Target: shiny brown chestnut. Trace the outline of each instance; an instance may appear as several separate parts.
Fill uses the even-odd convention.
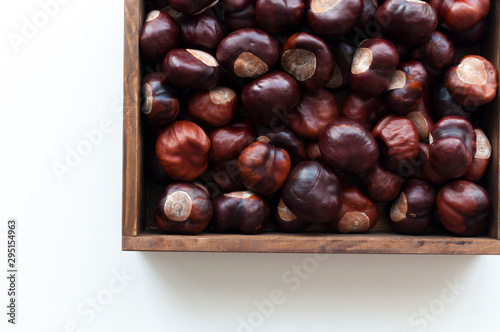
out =
[[[417,0],[387,0],[377,11],[375,15],[375,22],[380,25],[382,33],[399,42],[406,43],[414,45],[418,45],[426,41],[430,35],[436,28],[438,24],[438,20],[436,12],[434,8],[426,2]]]
[[[466,174],[471,165],[476,152],[476,135],[472,125],[469,121],[463,118],[454,116],[450,116],[442,119],[436,123],[431,132],[429,139],[430,143],[429,150],[429,161],[432,168],[438,174],[446,178],[451,179],[460,177]]]
[[[418,132],[420,141],[427,141],[429,137],[429,134],[432,129],[434,125],[432,118],[428,109],[427,103],[425,99],[419,103],[415,109],[407,114],[406,117],[412,121],[416,128]]]
[[[396,113],[401,115],[405,115],[414,110],[423,99],[424,90],[427,88],[428,80],[428,74],[424,66],[420,62],[414,61],[408,61],[400,64],[394,72],[388,89],[385,95],[386,102],[389,108]]]
[[[169,0],[169,5],[175,10],[179,12],[191,15],[197,15],[214,6],[218,3],[219,0]]]
[[[378,140],[381,152],[381,156],[384,163],[385,167],[392,171],[397,171],[401,164],[408,160],[413,160],[418,156],[419,146],[419,133],[412,121],[406,118],[394,115],[391,114],[383,118],[374,128],[372,132],[373,136]]]
[[[279,203],[274,212],[273,217],[275,223],[279,230],[285,232],[290,233],[294,233],[301,232],[310,226],[312,223],[302,219],[298,217],[287,207],[282,199],[280,199]]]
[[[496,95],[497,89],[497,71],[491,62],[480,56],[469,55],[462,58],[458,65],[451,68],[445,74],[444,84],[455,101],[460,104],[468,106],[479,106],[491,102]]]
[[[237,164],[237,159],[231,159],[216,163],[213,163],[211,169],[210,174],[212,179],[223,192],[229,192],[245,190],[245,188],[239,175]]]
[[[292,165],[294,165],[305,160],[306,159],[305,152],[304,144],[297,137],[294,133],[285,127],[281,127],[279,128],[275,128],[271,130],[267,129],[264,129],[259,132],[259,137],[257,137],[257,141],[261,141],[275,146],[284,149],[288,153],[291,160]]]
[[[173,183],[168,185],[157,201],[153,214],[153,219],[156,225],[163,231],[169,233],[176,233],[190,235],[195,235],[200,233],[208,226],[213,214],[212,204],[206,191],[191,183]]]
[[[469,107],[465,108],[464,106],[459,104],[453,99],[451,95],[447,89],[443,84],[439,84],[432,88],[430,92],[429,101],[429,109],[434,121],[438,121],[447,116],[459,116],[471,120],[475,117],[474,111],[476,108]]]
[[[388,210],[388,221],[391,226],[396,232],[409,235],[423,234],[432,222],[433,210],[436,198],[436,193],[434,188],[429,184],[424,181],[415,179],[410,179],[405,185],[403,190],[392,204]]]
[[[284,184],[290,171],[291,165],[290,158],[288,154],[285,150],[263,142],[255,142],[242,151],[237,161],[238,171],[244,185],[248,189],[262,195],[269,195],[278,191]]]
[[[322,164],[314,161],[305,161],[294,167],[290,174],[282,191],[282,197],[285,204],[296,216],[307,221],[315,223],[324,223],[332,219],[340,210],[342,205],[341,196],[341,182],[337,175],[331,170]]]
[[[445,32],[457,47],[463,47],[461,48],[471,47],[479,43],[484,37],[488,31],[489,26],[488,25],[488,19],[487,17],[482,20],[475,26],[472,29],[464,31],[455,31],[443,28]]]
[[[249,191],[239,191],[224,194],[218,197],[213,200],[213,208],[214,212],[211,224],[215,232],[239,231],[245,234],[257,234],[263,232],[267,224],[270,217],[270,210],[267,203],[259,196]]]
[[[279,51],[277,42],[268,34],[261,30],[247,28],[249,29],[241,29],[233,32],[224,38],[220,43],[217,49],[216,56],[222,68],[232,74],[238,77],[249,78],[256,78],[261,76],[268,72],[278,60],[279,56]]]
[[[225,10],[229,12],[238,11],[243,9],[249,6],[249,5],[253,5],[254,1],[255,0],[219,0],[219,3],[221,7]]]
[[[454,64],[455,60],[455,49],[452,41],[446,35],[439,31],[433,31],[430,36],[429,39],[422,44],[411,53],[411,58],[422,63],[431,77],[435,80]]]
[[[376,141],[372,134],[361,124],[354,120],[345,118],[339,118],[329,123],[321,133],[319,140],[319,147],[322,155],[328,165],[335,169],[346,171],[355,174],[361,173],[373,168],[379,157],[379,149]]]
[[[191,94],[187,102],[187,108],[189,116],[197,123],[214,127],[224,126],[230,122],[238,108],[239,102],[237,94],[231,89],[227,87],[218,86],[208,91],[198,91]]]
[[[345,0],[341,1],[333,0],[307,0],[307,22],[309,27],[318,35],[329,38],[337,38],[342,36],[352,30],[356,25],[363,11],[363,0]]]
[[[180,25],[180,39],[183,45],[192,48],[208,50],[215,50],[220,42],[225,36],[225,31],[217,19],[205,13],[198,15],[189,17],[183,20]]]
[[[492,148],[489,140],[483,130],[479,128],[475,128],[476,140],[476,152],[472,163],[464,177],[466,180],[475,182],[480,180],[483,176],[488,166],[489,162],[491,158]]]
[[[385,169],[378,161],[372,169],[359,175],[359,179],[366,188],[369,197],[374,201],[378,203],[390,202],[395,199],[400,192],[404,181],[403,177],[402,177]]]
[[[220,78],[220,71],[218,62],[213,56],[206,52],[192,49],[173,49],[168,53],[163,61],[162,67],[169,82],[178,87],[184,87],[202,90],[209,90],[215,88]]]
[[[144,101],[141,109],[148,124],[153,127],[162,129],[169,124],[174,121],[178,114],[180,106],[179,101],[173,88],[169,85],[167,80],[163,74],[157,73],[152,73],[144,76],[142,89],[144,96]]]
[[[235,9],[231,11],[226,11],[224,14],[224,21],[229,29],[233,30],[237,30],[247,28],[257,28],[258,26],[255,13],[255,4],[254,0],[248,2],[248,4],[244,7],[240,9]]]
[[[300,86],[306,90],[311,91],[315,91],[320,89],[326,85],[332,77],[334,70],[334,62],[333,57],[327,44],[320,38],[304,32],[300,32],[291,36],[284,45],[281,57],[281,64],[284,70],[290,74],[298,81]]]
[[[362,42],[358,47],[353,57],[350,76],[350,84],[354,92],[361,96],[368,97],[373,97],[383,94],[389,88],[392,76],[399,62],[399,55],[396,49],[392,43],[382,38],[372,38]]]
[[[480,186],[469,181],[459,180],[447,184],[439,191],[436,202],[438,218],[442,225],[453,234],[461,236],[477,236],[484,232],[489,225],[490,199],[488,193]]]
[[[167,127],[159,136],[156,143],[156,155],[164,172],[171,178],[177,181],[192,181],[204,172],[208,164],[208,153],[210,149],[210,141],[208,137],[202,129],[194,123],[189,121],[176,121]]]
[[[340,212],[330,221],[326,225],[341,233],[355,233],[366,232],[373,228],[376,224],[378,219],[378,207],[373,201],[363,195],[355,185],[344,183],[342,186],[342,206]]]
[[[162,61],[166,54],[177,46],[179,31],[178,25],[170,15],[164,12],[157,10],[153,10],[147,15],[145,24],[143,26],[140,37],[140,50],[142,55],[148,60],[154,63]]]
[[[326,163],[326,162],[322,156],[320,151],[319,144],[317,141],[308,141],[305,147],[306,155],[308,160],[317,161],[317,162]]]
[[[240,121],[236,121],[226,126],[215,129],[209,132],[209,136],[211,143],[211,147],[209,153],[209,161],[215,163],[235,158],[249,145],[255,140],[255,132],[251,121],[242,120]]]
[[[317,140],[324,127],[333,120],[339,118],[340,114],[338,102],[334,95],[326,90],[322,89],[314,92],[306,92],[302,94],[298,103],[295,107],[290,110],[286,118],[287,125],[298,135],[308,139]]]
[[[351,67],[353,58],[356,48],[348,43],[342,41],[331,43],[330,49],[332,53],[334,60],[334,70],[332,76],[329,81],[325,87],[326,88],[336,91],[345,87],[348,86]]]
[[[305,7],[304,0],[283,0],[279,1],[271,0],[257,0],[255,6],[256,19],[261,29],[271,33],[274,33],[283,30],[292,28],[300,23],[303,16]]]
[[[282,72],[275,71],[258,78],[248,84],[243,88],[241,96],[242,105],[252,117],[254,120],[263,125],[270,126],[278,126],[286,117],[292,108],[299,102],[300,96],[300,90],[298,84],[290,75]]]
[[[376,124],[386,115],[388,114],[389,110],[383,98],[380,96],[368,98],[364,98],[354,93],[351,93],[345,98],[341,113],[342,118],[347,118],[355,120],[364,125],[366,129],[371,131]]]
[[[430,4],[436,11],[439,22],[441,24],[452,30],[459,31],[464,31],[472,29],[475,26],[483,19],[487,16],[490,8],[490,0],[431,0]]]

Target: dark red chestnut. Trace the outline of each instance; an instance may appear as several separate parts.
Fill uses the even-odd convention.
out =
[[[472,29],[475,26],[483,19],[487,16],[490,8],[490,0],[431,0],[430,4],[436,11],[440,23],[452,30],[459,31],[464,31]]]
[[[223,192],[229,192],[245,190],[245,188],[239,175],[237,164],[237,158],[228,160],[212,164],[212,166],[210,174],[212,179]]]
[[[437,121],[447,116],[460,116],[469,120],[473,118],[475,109],[471,108],[464,108],[464,106],[457,103],[454,100],[447,89],[443,84],[439,84],[433,88],[430,92],[429,109],[434,120]]]
[[[346,98],[343,105],[341,115],[343,118],[347,118],[355,120],[364,125],[366,129],[371,131],[373,128],[389,111],[385,102],[381,96],[368,98],[364,98],[359,96],[354,93],[350,93]]]
[[[174,90],[168,83],[164,75],[159,73],[151,73],[144,77],[142,89],[144,96],[144,101],[142,107],[142,112],[144,113],[146,121],[150,126],[162,129],[167,125],[174,121],[179,112],[180,105]]]
[[[464,178],[469,181],[479,181],[483,176],[488,166],[489,162],[491,158],[492,148],[490,143],[486,135],[483,130],[479,128],[475,128],[476,140],[476,152],[473,160],[471,165],[468,170]]]
[[[355,174],[361,173],[373,168],[379,157],[379,149],[375,140],[371,133],[361,124],[351,119],[341,118],[332,121],[327,125],[321,133],[319,140],[319,147],[322,155],[328,165],[335,169],[342,170]]]
[[[288,154],[285,150],[263,142],[255,142],[246,148],[240,155],[237,162],[239,174],[246,188],[261,195],[269,195],[278,191],[284,184],[290,171],[291,165],[290,158]]]
[[[169,0],[169,5],[175,10],[186,14],[193,15],[197,15],[210,8],[214,6],[218,3],[218,0]]]
[[[307,92],[302,94],[298,103],[288,114],[286,118],[287,124],[297,135],[310,139],[317,140],[322,129],[330,122],[335,119],[339,118],[340,114],[339,109],[338,102],[334,95],[326,90],[322,89],[315,92]]]
[[[243,77],[256,78],[265,74],[272,68],[279,58],[278,44],[270,35],[263,31],[249,28],[250,29],[241,29],[233,32],[224,38],[220,43],[217,49],[217,58],[222,68],[230,73],[239,77]]]
[[[306,155],[309,160],[315,161],[323,163],[326,163],[323,157],[322,157],[318,142],[316,141],[309,141],[306,145],[305,149],[306,151]]]
[[[206,228],[209,223],[213,213],[211,202],[207,193],[194,184],[188,183],[172,183],[166,187],[156,204],[154,211],[153,218],[156,225],[163,231],[169,233],[177,233],[191,235],[195,235],[200,233]]]
[[[382,32],[386,35],[401,43],[406,43],[414,45],[418,45],[426,41],[432,32],[436,29],[438,22],[437,14],[433,7],[426,2],[417,0],[387,0],[377,11],[375,15],[375,22],[379,24]]]
[[[208,50],[215,50],[220,42],[225,37],[225,33],[219,21],[210,15],[203,13],[203,14],[186,18],[180,23],[180,35],[182,43],[186,46]]]
[[[239,231],[245,234],[257,234],[263,232],[267,224],[270,217],[270,211],[266,202],[259,196],[249,191],[241,191],[223,194],[214,199],[213,204],[214,213],[211,225],[216,232]]]
[[[345,42],[342,41],[338,42],[334,42],[330,47],[334,60],[334,70],[332,76],[329,81],[325,87],[332,90],[337,90],[341,89],[345,87],[349,84],[349,79],[353,56],[355,52],[356,48]]]
[[[167,127],[160,135],[157,140],[156,147],[156,155],[164,172],[171,178],[177,181],[192,181],[204,172],[207,167],[208,161],[208,153],[210,149],[210,141],[208,137],[200,127],[194,123],[189,121],[176,121]]]
[[[272,130],[265,129],[260,132],[257,141],[261,141],[275,146],[284,149],[288,153],[291,160],[292,165],[294,165],[305,160],[305,149],[303,144],[301,140],[299,140],[293,132],[284,127],[279,128],[275,128]]]
[[[175,49],[170,51],[164,59],[162,68],[169,82],[178,87],[184,87],[202,90],[209,90],[215,88],[219,80],[220,76],[219,64],[215,58],[208,53],[199,50],[189,49]]]
[[[421,102],[423,98],[424,91],[427,87],[428,81],[428,74],[422,63],[415,61],[411,61],[409,62],[401,63],[396,71],[394,71],[388,90],[385,95],[387,106],[393,111],[398,114],[404,115],[414,110]]]
[[[360,180],[366,188],[368,194],[371,199],[378,203],[388,202],[394,200],[400,192],[404,179],[400,176],[384,169],[380,163],[376,163],[373,169],[359,175]]]
[[[403,171],[405,177],[409,177],[409,176],[426,181],[436,185],[442,185],[446,183],[447,179],[438,174],[434,171],[430,165],[428,155],[429,145],[425,143],[419,143],[419,153],[418,157],[414,160],[409,160],[406,165],[402,165],[400,169]]]
[[[397,50],[391,42],[381,38],[373,38],[363,41],[358,47],[353,58],[350,77],[351,86],[355,93],[361,96],[368,97],[372,97],[380,95],[388,89],[394,72],[399,62],[399,56]]]
[[[463,236],[478,236],[489,226],[490,199],[488,193],[480,186],[471,182],[461,180],[452,182],[444,186],[439,192],[437,196],[437,212],[439,220],[444,227],[456,235]]]
[[[341,233],[353,233],[366,232],[373,228],[376,224],[378,219],[378,208],[376,204],[361,193],[358,188],[350,184],[346,183],[342,185],[342,207],[339,213],[335,216],[333,220],[328,222],[326,225]]]
[[[299,24],[303,16],[305,7],[304,0],[282,0],[278,1],[272,0],[257,0],[255,7],[256,19],[260,27],[264,30],[272,33],[291,28]]]
[[[484,18],[475,26],[472,29],[464,31],[456,31],[445,29],[443,29],[457,47],[461,47],[463,48],[467,47],[471,47],[479,43],[484,37],[488,31],[488,18]]]
[[[285,204],[281,198],[279,203],[274,213],[274,221],[279,230],[285,232],[290,233],[294,233],[301,232],[307,228],[311,225],[311,223],[300,218],[295,215]]]
[[[455,49],[452,41],[444,34],[438,31],[433,31],[428,40],[421,45],[411,53],[411,58],[420,62],[424,65],[430,76],[434,77],[442,75],[445,71],[453,65],[455,61]]]
[[[335,0],[307,0],[307,22],[310,28],[317,34],[329,38],[337,38],[342,36],[353,29],[356,25],[363,11],[363,0],[345,0],[341,1]]]
[[[420,141],[427,141],[429,137],[429,134],[434,124],[427,106],[427,102],[423,99],[417,106],[414,110],[407,114],[406,117],[412,121],[418,132]]]
[[[257,28],[258,26],[255,13],[255,0],[247,1],[248,3],[246,6],[240,9],[236,9],[232,11],[226,11],[224,15],[224,20],[228,28],[232,30],[237,30],[247,28]]]
[[[286,73],[274,71],[256,79],[244,87],[241,95],[241,99],[243,106],[247,111],[252,116],[254,120],[263,125],[270,126],[276,126],[282,122],[293,107],[299,102],[300,94],[300,90],[298,85],[294,79]]]
[[[211,148],[209,152],[209,161],[214,162],[219,162],[235,158],[249,145],[255,140],[255,134],[252,123],[249,121],[237,121],[226,126],[215,129],[209,132],[209,136],[211,143]]]
[[[406,183],[404,188],[396,200],[391,206],[388,212],[388,220],[390,225],[396,232],[410,235],[421,234],[425,232],[431,223],[433,214],[433,208],[436,198],[436,193],[434,188],[423,180],[411,179]]]
[[[464,57],[457,66],[450,68],[445,75],[444,84],[455,101],[460,104],[468,106],[479,106],[491,102],[495,97],[497,90],[497,71],[491,62],[480,56],[469,55]]]
[[[466,174],[472,163],[476,150],[476,135],[470,122],[462,117],[450,116],[442,119],[436,123],[431,132],[429,139],[430,143],[429,152],[429,161],[432,168],[435,172],[444,177],[449,179],[461,177]]]
[[[238,107],[239,103],[238,97],[232,89],[226,87],[218,86],[208,91],[198,91],[191,94],[187,102],[187,108],[189,114],[193,120],[200,124],[216,127],[224,126],[230,122],[234,115]]]
[[[254,4],[254,0],[219,0],[219,3],[222,8],[229,12],[237,11],[242,10],[247,7]]]
[[[282,191],[282,197],[285,204],[296,216],[307,221],[315,223],[324,223],[330,220],[340,211],[342,203],[341,198],[341,184],[340,180],[336,174],[325,166],[317,162],[311,161],[305,161],[294,167],[290,174]]]
[[[168,52],[176,47],[178,39],[179,27],[173,18],[168,14],[158,10],[153,10],[148,14],[140,36],[140,50],[142,55],[151,62],[156,63],[161,62]]]

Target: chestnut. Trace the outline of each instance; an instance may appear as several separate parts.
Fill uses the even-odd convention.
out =
[[[206,191],[195,185],[190,183],[173,183],[168,185],[160,196],[156,204],[153,214],[153,219],[156,225],[163,231],[169,233],[177,233],[189,235],[195,235],[200,233],[208,226],[213,214],[212,204]]]
[[[442,185],[446,183],[447,179],[438,174],[434,171],[430,165],[429,160],[428,154],[429,146],[427,143],[419,143],[419,153],[416,159],[408,161],[407,165],[402,165],[400,169],[402,172],[406,172],[405,177],[411,176],[411,177],[429,182],[436,185]]]
[[[226,126],[215,129],[209,132],[209,137],[211,142],[211,146],[208,157],[210,161],[215,163],[235,158],[249,145],[254,141],[255,133],[251,121],[242,120],[244,121],[236,121]]]
[[[490,0],[431,0],[430,5],[435,9],[440,24],[444,25],[448,28],[455,31],[464,31],[472,29],[475,26],[483,19],[487,16],[490,8]]]
[[[224,30],[218,20],[211,16],[205,13],[199,15],[186,18],[180,23],[180,37],[181,41],[185,46],[208,50],[215,50],[220,42],[225,36]]]
[[[489,225],[490,199],[488,194],[481,186],[469,181],[460,180],[446,184],[438,193],[436,203],[437,209],[437,213],[439,220],[444,227],[455,235],[464,236],[477,236],[484,232]]]
[[[275,146],[284,149],[288,153],[291,160],[292,166],[300,162],[305,160],[305,149],[302,141],[298,139],[294,133],[285,127],[275,128],[272,130],[265,129],[260,132],[257,141],[261,141]]]
[[[444,84],[455,101],[461,105],[472,106],[479,106],[491,102],[495,97],[497,90],[497,73],[496,69],[491,62],[480,56],[469,55],[462,58],[459,64],[449,69],[445,75]]]
[[[187,108],[189,116],[198,123],[201,124],[216,127],[224,126],[230,122],[238,108],[239,102],[238,97],[234,91],[227,87],[218,86],[208,91],[198,91],[191,94],[187,102]]]
[[[345,0],[341,1],[335,0],[307,0],[307,20],[308,26],[317,34],[329,38],[337,38],[343,36],[355,27],[363,11],[363,0]]]
[[[179,181],[192,181],[204,172],[207,167],[208,161],[208,153],[210,149],[210,140],[203,130],[199,126],[192,122],[191,121],[177,121],[168,126],[159,136],[156,143],[156,155],[165,174],[174,180]]]
[[[464,48],[467,47],[471,47],[477,44],[481,41],[488,31],[488,18],[483,18],[479,23],[469,30],[463,31],[455,31],[442,28],[443,29],[456,46]]]
[[[342,206],[340,212],[330,221],[326,225],[341,233],[353,233],[366,232],[373,228],[376,224],[378,219],[378,207],[373,201],[363,195],[355,185],[344,183],[342,186]]]
[[[381,150],[381,156],[385,166],[392,171],[397,171],[401,164],[408,160],[413,160],[418,156],[419,146],[419,133],[412,121],[406,118],[390,114],[383,118],[374,128],[372,133],[379,143],[379,146]]]
[[[424,141],[428,140],[430,131],[431,131],[434,124],[427,106],[427,102],[423,99],[417,106],[414,110],[407,114],[406,117],[412,121],[418,132],[420,141]]]
[[[179,112],[180,104],[173,88],[169,85],[165,76],[159,73],[152,73],[145,76],[143,80],[142,90],[144,95],[144,101],[141,109],[148,124],[153,127],[162,129],[167,125],[174,121]]]
[[[327,163],[326,162],[322,156],[320,151],[319,144],[317,141],[309,141],[306,145],[305,147],[306,155],[309,160],[315,161],[323,163]]]
[[[271,0],[257,0],[255,6],[256,19],[261,29],[273,33],[283,30],[292,28],[300,23],[304,12],[305,5],[303,0],[283,0],[279,1]]]
[[[197,15],[210,8],[216,5],[219,0],[169,0],[169,5],[176,11],[190,15]]]
[[[371,131],[376,124],[386,115],[388,114],[389,110],[383,98],[380,96],[368,98],[364,98],[354,93],[351,93],[345,98],[341,113],[341,117],[352,119],[357,121]]]
[[[346,171],[354,174],[358,174],[367,171],[373,167],[379,158],[379,149],[373,135],[361,124],[354,120],[345,118],[339,118],[329,123],[321,133],[319,140],[319,147],[322,155],[328,165],[335,169]]]
[[[421,180],[411,179],[405,185],[403,190],[399,195],[397,199],[393,202],[388,211],[388,221],[391,226],[396,232],[409,235],[421,234],[425,232],[431,223],[433,214],[433,208],[436,198],[436,193],[434,188],[429,184]]]
[[[202,90],[209,90],[215,88],[220,78],[220,74],[219,65],[216,59],[211,55],[203,51],[191,49],[173,49],[168,53],[163,61],[162,67],[169,82],[178,87],[184,87]]]
[[[255,1],[251,0],[246,2],[249,2],[243,8],[235,9],[231,11],[226,11],[224,15],[224,20],[228,28],[232,30],[237,30],[247,28],[257,28],[258,26],[255,13]]]
[[[342,41],[334,42],[330,47],[334,60],[334,70],[332,76],[329,81],[325,87],[332,90],[337,90],[341,89],[345,87],[349,84],[349,79],[353,56],[355,52],[356,48],[348,43]]]
[[[304,230],[309,227],[312,223],[304,220],[298,217],[287,207],[282,199],[280,199],[279,203],[274,212],[274,221],[279,230],[284,232],[291,233],[295,233],[300,232]]]
[[[490,142],[487,137],[483,130],[479,128],[475,128],[476,140],[476,152],[472,163],[464,177],[467,181],[479,181],[483,176],[488,166],[489,162],[491,158],[492,148]]]
[[[436,85],[430,92],[429,108],[431,115],[436,122],[443,118],[447,116],[460,116],[469,120],[471,120],[474,116],[474,108],[466,108],[462,105],[456,103],[447,89],[443,84]]]
[[[179,31],[178,25],[170,15],[164,12],[157,10],[153,10],[147,15],[145,24],[143,26],[140,36],[140,50],[142,55],[149,61],[156,63],[161,62],[168,52],[176,47],[178,39]]]
[[[255,0],[219,0],[219,3],[221,7],[225,10],[229,12],[238,11],[243,9],[249,6],[249,5],[253,5],[254,1]]]
[[[320,163],[312,161],[304,161],[293,168],[282,190],[282,198],[287,207],[298,217],[304,220],[315,223],[324,223],[332,219],[340,210],[342,204],[341,199],[341,183],[336,173]]]
[[[455,49],[452,41],[446,35],[439,31],[433,31],[430,36],[429,39],[422,44],[411,53],[411,58],[422,63],[431,77],[436,77],[441,75],[455,63]]]
[[[398,114],[403,115],[407,114],[415,109],[422,101],[424,91],[427,87],[428,81],[428,74],[424,66],[420,62],[414,61],[401,63],[394,72],[388,90],[385,95],[387,106],[393,111]]]
[[[426,2],[417,0],[387,0],[380,6],[375,15],[375,22],[380,25],[382,33],[392,38],[397,42],[406,43],[413,45],[418,45],[426,41],[430,35],[436,28],[438,24],[438,18],[435,9]]]
[[[279,56],[278,44],[271,36],[262,30],[248,28],[238,30],[231,33],[221,41],[217,49],[216,56],[222,68],[230,73],[239,77],[257,78],[268,72],[278,60]]]
[[[430,143],[429,150],[429,161],[432,168],[436,173],[446,178],[451,179],[460,177],[466,174],[472,163],[476,150],[476,135],[472,125],[469,121],[463,118],[454,116],[450,116],[442,119],[434,125],[429,138]]]
[[[270,210],[266,202],[259,196],[249,191],[238,191],[221,195],[213,200],[213,208],[214,210],[213,219],[211,224],[215,232],[239,231],[245,234],[257,234],[263,232],[267,224],[270,217]]]
[[[245,190],[245,188],[239,175],[237,164],[237,159],[232,159],[212,164],[212,166],[210,174],[212,179],[223,192],[229,192]]]
[[[390,202],[396,198],[400,191],[404,181],[402,177],[383,168],[383,167],[378,161],[373,168],[366,172],[359,174],[358,178],[366,188],[368,194],[371,199],[378,203]]]
[[[248,189],[262,195],[269,195],[278,191],[284,184],[290,171],[291,165],[290,158],[288,154],[285,150],[263,142],[255,142],[248,146],[240,155],[237,161],[238,171],[244,185]]]
[[[304,32],[300,32],[291,36],[284,45],[281,57],[281,64],[284,70],[293,76],[298,81],[300,86],[306,90],[311,91],[319,90],[323,87],[331,80],[334,70],[334,62],[333,57],[327,44],[320,38]]]
[[[381,38],[372,38],[361,42],[354,54],[351,68],[350,81],[352,90],[359,95],[366,97],[373,97],[383,94],[389,88],[392,76],[399,62],[399,56],[397,50],[391,42]]]
[[[305,138],[316,140],[318,139],[321,131],[328,123],[335,119],[339,118],[340,114],[338,102],[334,95],[326,90],[322,89],[314,92],[306,92],[302,94],[298,103],[295,107],[290,110],[286,118],[287,124],[296,134]]]
[[[376,0],[363,0],[363,11],[357,23],[357,27],[363,31],[369,31],[370,26],[368,25],[374,22],[374,18],[375,14],[378,9],[378,4]]]
[[[263,125],[270,126],[276,126],[285,119],[290,110],[299,102],[300,94],[300,90],[296,81],[288,74],[281,72],[275,71],[258,78],[248,84],[243,88],[241,96],[242,105],[252,117],[257,122]]]

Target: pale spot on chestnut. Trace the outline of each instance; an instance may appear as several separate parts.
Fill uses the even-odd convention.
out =
[[[430,146],[433,142],[433,135],[432,137],[431,133],[429,133],[429,144]]]
[[[424,138],[428,136],[429,130],[429,126],[427,121],[423,115],[419,112],[417,111],[413,111],[406,115],[406,117],[412,121],[417,129],[420,138]]]
[[[151,11],[147,16],[146,21],[147,22],[149,22],[155,19],[160,15],[160,11],[156,10]]]
[[[219,65],[217,61],[213,56],[208,53],[203,51],[190,49],[186,49],[186,51],[190,53],[193,56],[202,62],[206,65],[212,67],[216,67]]]
[[[281,199],[278,206],[278,213],[281,219],[285,221],[292,221],[297,219],[297,217],[284,203],[282,199]]]
[[[220,87],[218,86],[211,90],[210,91],[210,97],[213,103],[216,104],[220,104],[229,103],[236,97],[236,93],[231,89],[226,87]]]
[[[242,199],[247,199],[255,195],[250,191],[239,191],[237,192],[233,192],[224,194],[225,197],[228,197]]]
[[[459,65],[456,71],[458,78],[463,82],[469,84],[483,85],[486,84],[488,77],[487,72],[485,66],[483,62],[473,57],[469,57],[464,59]]]
[[[398,222],[406,218],[406,214],[408,209],[408,206],[406,196],[404,193],[401,193],[398,198],[396,202],[392,205],[390,212],[390,217],[394,222]]]
[[[145,83],[143,86],[143,93],[145,97],[145,102],[142,107],[142,111],[144,114],[148,114],[152,111],[153,97],[153,92],[151,87],[149,83]]]
[[[266,136],[260,136],[255,140],[261,142],[268,143],[270,142],[270,138]]]
[[[341,0],[312,0],[311,3],[311,8],[315,13],[319,14],[331,9],[337,5],[340,1]]]
[[[363,212],[356,211],[352,211],[344,214],[344,215],[339,222],[338,228],[341,233],[362,232],[368,230],[370,224],[370,220],[368,216]]]
[[[282,58],[282,65],[284,69],[295,77],[299,81],[304,81],[312,77],[316,71],[317,63],[316,56],[311,52],[307,50],[303,49],[291,49],[284,52]]]
[[[190,216],[192,208],[193,203],[191,198],[186,192],[182,191],[177,191],[167,196],[164,207],[164,212],[168,219],[175,221],[184,221]]]
[[[331,79],[330,80],[327,84],[326,87],[333,89],[337,88],[338,87],[342,84],[343,80],[343,76],[340,68],[335,62],[334,67],[334,72]]]
[[[404,87],[406,83],[406,74],[403,72],[399,70],[395,70],[393,75],[391,78],[390,84],[388,90],[400,89]]]
[[[478,159],[489,159],[491,156],[491,152],[492,148],[490,143],[487,137],[484,132],[480,129],[475,129],[476,137],[476,151],[475,158]]]
[[[361,74],[365,72],[369,69],[373,59],[373,55],[371,50],[368,48],[358,48],[355,53],[354,55],[352,64],[351,69],[352,74]]]
[[[208,195],[210,195],[208,189],[203,185],[199,183],[195,183],[195,187],[196,186],[201,189]]]
[[[406,2],[414,3],[423,4],[421,5],[427,4],[426,2],[419,0],[406,0]]]
[[[258,57],[252,53],[248,52],[242,52],[237,58],[234,63],[234,71],[237,76],[242,77],[256,78],[266,73],[269,69],[265,62]]]

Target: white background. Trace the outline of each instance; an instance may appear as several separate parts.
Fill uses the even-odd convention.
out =
[[[0,71],[1,75],[0,122],[0,214],[1,268],[6,271],[5,235],[7,218],[17,218],[19,223],[18,325],[6,324],[7,281],[1,272],[0,287],[0,331],[46,332],[81,331],[288,331],[498,331],[500,295],[500,257],[466,257],[382,255],[329,255],[327,260],[319,261],[312,255],[258,254],[142,253],[121,252],[122,128],[121,119],[123,48],[123,0],[60,0],[51,17],[45,21],[41,4],[50,0],[24,0],[20,1],[2,1],[0,5]],[[85,141],[85,132],[98,129],[101,122],[112,126],[101,140],[92,145],[90,153],[58,178],[53,165],[65,164],[67,156]],[[303,280],[293,276],[294,267],[303,266],[310,272],[302,272]],[[26,32],[26,22],[36,22],[40,27]],[[278,303],[270,306],[271,294],[280,294]],[[25,40],[16,45],[11,42],[14,35]],[[121,281],[115,276],[124,274],[126,279]]]

